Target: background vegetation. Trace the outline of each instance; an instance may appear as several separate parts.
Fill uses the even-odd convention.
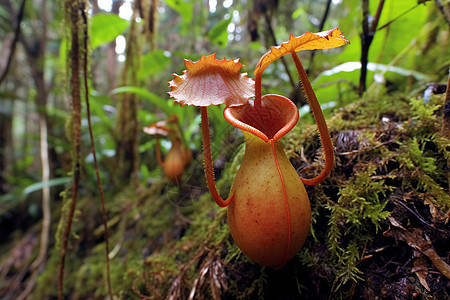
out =
[[[450,2],[414,0],[252,1],[147,0],[107,1],[0,1],[0,297],[6,299],[27,298],[41,299],[57,297],[58,271],[71,204],[76,204],[67,248],[64,293],[70,299],[103,298],[111,293],[120,298],[243,298],[290,299],[299,298],[400,298],[447,299],[449,286],[448,263],[449,238],[448,133],[441,129],[444,97],[449,67]],[[203,178],[199,113],[192,107],[179,108],[168,96],[168,81],[185,69],[183,59],[199,60],[200,56],[215,53],[217,58],[240,58],[250,76],[261,55],[271,47],[307,31],[315,32],[338,27],[352,44],[341,49],[301,53],[301,58],[329,121],[337,153],[337,167],[325,184],[309,189],[313,211],[313,226],[306,246],[294,260],[278,273],[253,264],[242,255],[229,236],[224,210],[214,207]],[[292,66],[280,61],[268,68],[263,79],[264,92],[287,95],[300,107],[301,122],[285,140],[288,157],[298,169],[320,164],[320,146]],[[177,113],[185,140],[193,152],[193,160],[179,186],[168,183],[156,161],[155,139],[143,133],[141,128]],[[223,119],[220,106],[210,109],[215,164],[223,196],[227,192],[242,157],[242,136]],[[112,291],[108,291],[103,221],[110,227],[109,256]],[[89,103],[96,157],[91,150],[87,104]],[[103,219],[99,194],[104,196],[108,220]],[[97,185],[94,158],[98,163],[101,188]],[[171,147],[170,141],[162,141],[163,154]],[[367,80],[360,81],[367,66]],[[77,117],[81,128],[77,137]]]

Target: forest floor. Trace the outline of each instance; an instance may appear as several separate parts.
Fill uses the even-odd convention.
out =
[[[450,299],[450,206],[448,164],[450,157],[449,141],[440,135],[443,97],[435,94],[427,104],[423,99],[393,95],[376,100],[366,99],[341,109],[327,120],[336,150],[336,164],[330,176],[321,184],[307,188],[311,203],[312,222],[310,235],[298,255],[278,271],[259,266],[246,258],[234,243],[228,228],[225,209],[216,207],[205,187],[201,154],[197,153],[180,186],[173,185],[164,179],[153,180],[145,187],[124,189],[120,192],[106,193],[110,233],[111,282],[114,294],[121,299],[402,299]],[[104,239],[99,209],[91,209],[98,200],[81,194],[66,261],[65,293],[68,299],[104,299],[107,294]],[[35,285],[31,299],[52,299],[56,297],[56,288],[59,251],[55,248],[51,250],[49,259],[37,278],[31,277],[30,264],[37,255],[39,227],[35,226],[10,228],[9,240],[1,246],[0,267],[0,299],[17,299],[32,280]],[[314,125],[298,125],[284,140],[285,152],[301,176],[310,177],[319,172],[323,163],[320,145]],[[239,167],[244,149],[239,146],[229,155],[228,162],[218,166],[218,187],[225,195]],[[61,206],[53,212],[52,232],[56,232]],[[54,238],[52,248],[59,241]]]

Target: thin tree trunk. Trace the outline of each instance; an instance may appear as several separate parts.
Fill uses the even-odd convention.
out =
[[[36,267],[42,266],[46,260],[49,235],[49,229],[51,220],[50,197],[50,188],[48,184],[50,177],[50,171],[49,154],[47,138],[48,134],[47,101],[47,89],[44,77],[44,68],[47,33],[47,0],[42,0],[41,7],[42,37],[41,35],[40,42],[41,40],[39,55],[36,62],[36,68],[39,71],[35,74],[40,76],[35,78],[35,82],[37,90],[38,99],[37,99],[39,114],[40,140],[40,152],[42,172],[43,189],[42,190],[42,206],[43,218],[40,243],[40,249],[38,257],[35,263]]]
[[[378,24],[384,4],[385,0],[381,0],[379,1],[376,13],[371,24],[369,24],[369,0],[362,0],[363,19],[362,23],[362,27],[363,31],[361,35],[361,70],[359,88],[359,94],[361,97],[366,90],[367,67],[368,61],[369,49],[374,37]]]
[[[40,33],[33,31],[33,35],[27,40],[24,36],[20,35],[20,40],[26,50],[27,58],[29,62],[32,76],[37,93],[36,99],[39,119],[40,145],[40,153],[42,173],[43,191],[42,189],[43,222],[40,251],[35,266],[45,263],[46,252],[47,252],[50,218],[50,190],[48,183],[51,175],[50,169],[48,145],[47,139],[48,131],[48,119],[46,110],[48,90],[44,75],[47,32],[47,11],[46,0],[42,0],[40,4],[41,14],[40,13],[42,25],[40,29]]]
[[[25,299],[35,286],[37,276],[45,264],[47,257],[47,252],[51,219],[51,213],[50,188],[48,184],[50,179],[51,174],[49,158],[48,140],[48,120],[46,107],[47,103],[48,90],[44,75],[47,33],[47,0],[42,0],[40,4],[40,20],[42,25],[39,32],[33,29],[33,34],[28,40],[21,36],[19,38],[25,48],[31,71],[32,76],[37,93],[36,100],[39,119],[40,145],[40,152],[42,181],[43,185],[42,192],[42,223],[40,241],[40,246],[38,256],[31,266],[32,274],[33,279],[28,281],[29,283],[18,299]]]
[[[84,5],[83,0],[72,1],[66,0],[65,4],[68,14],[66,21],[70,26],[71,47],[68,53],[71,59],[70,70],[70,82],[72,106],[71,142],[73,183],[69,209],[67,213],[66,220],[62,221],[63,230],[62,243],[60,251],[58,279],[58,300],[64,300],[64,280],[65,260],[67,249],[68,241],[71,230],[73,218],[75,212],[78,195],[78,187],[81,174],[81,106],[80,73],[81,75],[80,67],[82,58],[81,56],[80,33],[79,29],[80,19],[80,8]]]
[[[367,64],[368,62],[368,54],[371,41],[374,37],[369,34],[369,26],[368,22],[369,16],[369,0],[362,0],[362,9],[363,13],[362,26],[363,31],[361,35],[361,69],[359,87],[359,96],[362,96],[366,89]]]
[[[128,183],[132,181],[137,187],[139,183],[137,175],[139,163],[138,141],[139,123],[137,119],[137,115],[139,102],[136,94],[124,93],[120,100],[117,121],[117,126],[118,136],[116,150],[116,161],[119,178],[115,178],[121,182]],[[122,71],[122,85],[139,85],[137,74],[140,52],[138,23],[135,21],[136,9],[135,6],[129,32],[127,38],[126,59],[124,67]]]

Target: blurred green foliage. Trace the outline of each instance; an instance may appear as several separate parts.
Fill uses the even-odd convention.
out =
[[[101,45],[114,41],[117,37],[125,31],[129,25],[128,21],[121,18],[117,15],[113,14],[97,14],[92,16],[91,23],[91,31],[90,40],[92,49],[95,49]]]
[[[203,55],[215,53],[217,58],[238,59],[245,65],[243,70],[253,77],[253,70],[261,56],[273,46],[289,39],[290,34],[297,36],[307,31],[316,32],[328,1],[297,1],[291,0],[269,1],[230,1],[166,0],[160,2],[156,10],[153,38],[156,44],[153,49],[147,35],[148,19],[138,18],[140,62],[136,83],[122,85],[124,61],[131,58],[126,57],[127,37],[131,22],[120,10],[112,11],[103,7],[96,11],[89,6],[89,69],[90,103],[95,141],[100,163],[100,171],[105,188],[111,193],[119,187],[113,179],[116,148],[121,138],[116,131],[117,111],[120,96],[125,93],[136,94],[139,99],[137,119],[141,127],[176,114],[179,118],[185,139],[194,153],[195,168],[201,167],[201,140],[199,111],[193,107],[181,109],[167,94],[173,73],[180,74],[185,70],[184,59],[197,60]],[[432,0],[420,5],[416,0],[386,1],[378,26],[389,25],[377,31],[369,51],[369,65],[367,98],[399,92],[407,96],[416,95],[424,90],[426,83],[446,81],[450,60],[449,51],[448,26]],[[36,102],[36,87],[32,79],[33,72],[22,47],[18,47],[14,60],[15,66],[0,87],[0,113],[2,134],[10,137],[5,145],[0,145],[1,158],[6,161],[2,173],[4,194],[0,195],[0,221],[11,216],[23,201],[30,205],[43,185],[39,160],[39,134],[36,116],[40,109]],[[41,20],[42,10],[38,3],[29,1],[21,27],[23,36],[36,51],[45,46],[45,60],[41,62],[48,89],[46,112],[49,126],[49,145],[52,163],[52,179],[48,184],[54,187],[54,200],[67,182],[70,168],[70,147],[66,137],[65,126],[70,114],[70,91],[66,82],[67,44],[61,28],[64,13],[59,3],[47,1],[48,33],[45,43],[33,39],[34,33],[44,30]],[[361,44],[360,39],[362,17],[360,0],[333,1],[323,29],[338,27],[352,44],[342,48],[316,52],[312,61],[311,51],[300,54],[318,98],[328,118],[341,108],[358,100],[358,84],[360,73]],[[240,136],[222,117],[223,107],[210,107],[213,156],[220,162],[231,159]],[[296,90],[296,77],[290,82],[288,73],[295,74],[294,66],[288,63],[286,68],[279,59],[264,72],[263,92],[292,96]],[[154,139],[139,131],[138,138],[141,158],[139,169],[141,183],[158,179],[163,175],[156,161]],[[91,196],[97,193],[87,131],[86,111],[83,106],[82,139],[84,165],[80,196]],[[12,36],[14,31],[11,11],[17,10],[18,3],[7,1],[8,5],[0,6],[0,35],[5,37],[0,43],[0,50],[8,46],[6,37]],[[411,157],[410,161],[430,169],[434,161],[421,159],[423,150],[415,140],[410,144],[418,156]],[[301,124],[312,123],[307,106],[301,106]],[[363,183],[372,173],[368,170],[351,184]],[[370,1],[370,14],[375,15],[378,1]],[[170,148],[170,142],[164,141],[162,145],[163,152]],[[366,183],[367,195],[376,186]],[[237,142],[228,146],[230,134]],[[359,274],[350,270],[350,278]],[[377,227],[378,220],[369,220]],[[90,270],[80,269],[80,274]]]
[[[140,40],[141,56],[137,82],[132,86],[120,86],[121,70],[127,53],[119,47],[126,49],[126,37],[130,24],[129,16],[114,13],[108,9],[94,12],[90,10],[90,34],[91,70],[94,75],[89,77],[91,87],[90,98],[94,125],[94,130],[100,158],[105,157],[105,165],[114,156],[116,144],[120,138],[115,132],[117,97],[124,93],[135,93],[140,99],[138,119],[142,127],[177,113],[185,136],[193,150],[200,150],[200,136],[198,112],[193,108],[181,110],[167,95],[169,88],[167,82],[172,79],[171,73],[181,74],[184,69],[183,59],[198,60],[200,56],[216,53],[218,57],[239,58],[250,77],[259,57],[272,46],[288,39],[290,34],[300,35],[307,31],[316,32],[325,9],[326,1],[297,1],[287,0],[275,2],[228,1],[168,0],[160,3],[157,8],[154,38],[156,42],[156,49],[151,49],[144,33],[147,20],[139,18],[142,35]],[[375,95],[388,91],[418,92],[426,82],[443,80],[446,75],[446,66],[449,62],[446,25],[434,3],[419,4],[410,0],[387,1],[383,9],[376,34],[369,52],[368,94]],[[357,88],[360,70],[361,0],[331,1],[330,11],[324,25],[325,29],[339,27],[351,43],[348,47],[317,52],[311,62],[311,52],[301,53],[301,57],[320,101],[330,116],[335,110],[357,99]],[[50,100],[47,109],[52,127],[50,145],[60,156],[68,150],[64,143],[64,133],[62,129],[69,110],[63,96],[66,92],[61,66],[67,59],[65,37],[58,34],[62,14],[58,5],[50,4],[53,15],[48,25],[51,32],[47,46],[45,72],[55,80],[49,91]],[[40,179],[27,173],[17,174],[27,166],[36,169],[37,143],[21,152],[12,153],[7,178],[19,193],[33,181]],[[288,71],[294,75],[294,66],[288,63],[286,68],[279,60],[264,72],[263,87],[267,93],[275,92],[288,96],[296,89],[289,81]],[[25,75],[21,81],[2,86],[3,104],[12,101],[26,103],[29,111],[36,111],[34,89],[29,78]],[[224,133],[230,131],[230,126],[221,118],[221,108],[210,108],[213,130],[213,149],[220,149]],[[39,7],[28,4],[28,13],[23,22],[23,30],[27,35],[31,30],[31,24],[39,19]],[[139,132],[140,149],[142,153],[150,151],[154,143],[149,137]],[[14,135],[13,143],[18,146],[31,136],[25,128],[13,127],[22,131]],[[143,157],[140,170],[156,168],[154,153]],[[308,116],[308,106],[300,107],[303,120],[313,121]],[[0,7],[0,17],[8,19],[8,7]],[[370,1],[370,13],[375,14],[378,1]],[[18,117],[17,110],[11,109],[5,113],[14,119]],[[12,27],[4,24],[0,29],[5,33],[11,32]],[[63,175],[65,171],[55,170],[55,174]],[[83,135],[86,144],[88,135]]]

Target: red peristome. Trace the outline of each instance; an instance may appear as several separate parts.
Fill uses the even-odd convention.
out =
[[[292,101],[285,97],[280,95],[269,94],[262,97],[262,101],[260,106],[255,106],[252,100],[246,105],[236,107],[226,108],[224,111],[224,116],[227,121],[234,126],[240,129],[251,133],[257,136],[267,143],[270,140],[278,140],[293,128],[296,124],[299,118],[298,108]]]

